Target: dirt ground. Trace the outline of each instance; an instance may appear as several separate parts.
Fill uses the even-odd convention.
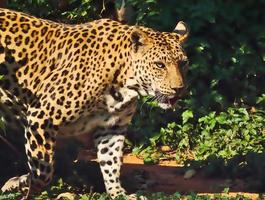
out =
[[[202,195],[213,195],[217,193],[232,196],[236,196],[237,194],[241,194],[254,200],[259,198],[259,194],[255,193],[251,193],[247,191],[246,185],[244,181],[239,179],[237,180],[231,180],[223,178],[209,178],[205,177],[203,173],[194,171],[190,172],[190,177],[187,178],[186,176],[188,172],[183,170],[183,166],[177,165],[175,161],[162,161],[157,165],[145,165],[143,160],[133,155],[128,154],[124,156],[124,163],[122,169],[122,178],[125,188],[130,192],[134,192],[139,189],[145,190],[149,192],[163,192],[168,194],[172,194],[177,191],[181,193],[195,192]],[[80,152],[79,159],[82,160],[92,160],[96,161],[95,156],[92,152]],[[229,187],[229,193],[223,193],[224,189]]]

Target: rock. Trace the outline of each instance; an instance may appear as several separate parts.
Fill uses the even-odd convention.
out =
[[[171,151],[171,148],[170,147],[165,145],[166,146],[161,146],[161,151],[163,152],[167,152]]]
[[[184,175],[184,179],[189,179],[193,177],[196,173],[196,170],[192,169],[190,169],[186,171]]]

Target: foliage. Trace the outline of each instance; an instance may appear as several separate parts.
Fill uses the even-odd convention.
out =
[[[183,160],[183,156],[189,151],[192,151],[195,159],[203,160],[212,155],[217,155],[215,156],[228,159],[238,155],[244,155],[248,152],[253,152],[260,153],[264,151],[265,143],[264,136],[265,138],[265,112],[261,110],[256,110],[252,113],[243,108],[234,108],[230,107],[226,111],[218,113],[214,111],[202,117],[196,118],[191,110],[187,110],[182,113],[182,118],[181,123],[171,122],[162,127],[159,132],[150,137],[149,140],[150,145],[155,148],[161,145],[168,145],[173,149],[177,149],[177,158]],[[135,151],[143,146],[138,146]]]
[[[230,108],[225,112],[221,112],[220,114],[216,114],[216,112],[212,112],[205,116],[198,119],[199,125],[200,134],[196,141],[199,145],[196,149],[198,159],[204,159],[210,155],[215,155],[218,157],[227,158],[231,158],[239,153],[244,155],[248,152],[254,152],[261,153],[264,149],[264,143],[265,131],[264,127],[265,121],[265,113],[260,110],[253,114],[247,112],[247,110],[243,108],[236,109],[234,108]]]
[[[18,198],[19,194],[20,193],[13,193],[5,194],[1,194],[1,191],[0,194],[0,199],[3,200],[16,200]]]
[[[8,0],[7,2],[8,8],[25,12],[30,13],[37,16],[46,18],[50,15],[55,12],[55,11],[50,1],[44,0],[31,0],[27,1],[21,0]]]
[[[91,14],[94,14],[94,18],[99,16],[96,15],[97,12],[95,7],[92,3],[92,0],[82,0],[80,3],[80,5],[75,7],[74,9],[70,11],[66,11],[61,14],[64,16],[65,16],[72,21],[78,22],[82,21],[84,22],[90,20],[91,20],[92,17]],[[72,3],[79,2],[75,0],[71,0],[73,1],[69,1]]]
[[[90,21],[94,19],[102,18],[106,9],[105,5],[105,1],[82,0],[53,0],[55,1],[47,0],[31,0],[27,1],[21,0],[8,0],[7,3],[8,8],[21,11],[32,14],[36,16],[57,21],[61,21],[69,23],[82,23]]]

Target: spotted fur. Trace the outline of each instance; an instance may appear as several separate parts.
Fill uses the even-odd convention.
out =
[[[179,32],[175,33],[159,32],[144,27],[123,25],[109,19],[103,19],[80,25],[67,25],[36,18],[22,13],[0,8],[0,74],[5,76],[0,81],[0,110],[7,122],[19,121],[25,130],[26,143],[25,148],[28,159],[29,173],[9,180],[1,191],[5,191],[11,188],[22,190],[25,200],[30,192],[39,191],[51,181],[53,173],[55,143],[57,136],[70,136],[88,133],[93,134],[94,141],[98,151],[97,155],[105,183],[106,189],[112,198],[125,193],[120,183],[120,168],[122,164],[122,152],[127,125],[130,123],[136,108],[136,102],[139,95],[149,95],[154,96],[159,100],[162,107],[166,108],[170,107],[179,95],[184,86],[182,65],[186,64],[187,58],[182,48],[182,44],[187,36],[187,32]]]

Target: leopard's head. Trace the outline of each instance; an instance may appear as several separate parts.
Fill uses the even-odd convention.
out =
[[[131,72],[133,79],[131,83],[137,86],[137,91],[143,96],[147,95],[152,96],[159,102],[159,106],[164,109],[171,108],[181,96],[185,87],[184,75],[188,65],[188,59],[182,47],[188,36],[188,29],[184,22],[179,22],[173,32],[157,32],[152,30],[139,27],[135,27],[130,36],[131,44]]]

